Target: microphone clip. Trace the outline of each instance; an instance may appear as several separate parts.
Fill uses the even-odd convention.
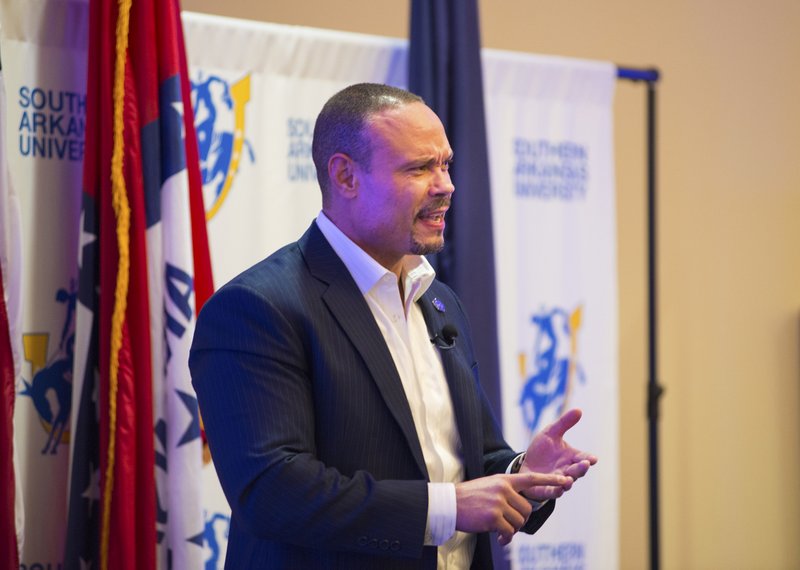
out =
[[[441,331],[435,335],[429,340],[441,350],[449,350],[455,347],[456,341],[456,337],[458,336],[458,332],[454,325],[448,323],[443,326]]]

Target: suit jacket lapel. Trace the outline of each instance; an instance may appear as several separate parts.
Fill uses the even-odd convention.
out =
[[[478,443],[483,441],[480,428],[481,408],[474,385],[474,379],[471,368],[472,362],[467,362],[458,341],[467,342],[463,335],[461,339],[456,338],[456,347],[449,349],[439,349],[445,374],[449,388],[462,447],[466,478],[471,479],[483,475],[482,458],[482,449]],[[451,321],[446,312],[440,312],[434,308],[435,294],[430,287],[418,302],[421,308],[431,337],[440,332],[446,323],[457,325],[462,319],[453,314]]]
[[[314,222],[298,243],[312,275],[329,285],[321,297],[330,311],[363,359],[390,410],[405,436],[420,471],[427,477],[427,469],[411,411],[400,378],[389,350],[366,302],[347,269]]]

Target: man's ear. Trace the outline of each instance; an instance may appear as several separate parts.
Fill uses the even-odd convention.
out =
[[[346,199],[351,199],[357,195],[358,186],[356,170],[356,165],[352,158],[346,154],[342,153],[336,153],[331,156],[328,162],[328,172],[331,185],[331,191]]]

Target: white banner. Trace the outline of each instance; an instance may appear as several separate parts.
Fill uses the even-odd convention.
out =
[[[535,536],[516,536],[509,550],[513,568],[530,570],[605,569],[618,567],[618,414],[616,254],[612,122],[612,104],[617,71],[612,64],[484,50],[484,72],[497,265],[498,316],[504,434],[512,447],[524,450],[533,434],[570,407],[580,407],[585,417],[565,438],[574,446],[598,454],[600,463],[559,502],[554,514]]]
[[[87,1],[3,0],[0,4],[2,62],[7,98],[5,133],[11,182],[20,202],[23,251],[21,281],[25,299],[22,317],[23,347],[21,377],[15,411],[15,437],[24,500],[25,538],[19,568],[59,568],[64,555],[74,339],[78,241],[86,101],[86,43],[88,35]]]
[[[216,288],[287,243],[294,241],[304,232],[321,207],[321,197],[311,156],[312,127],[325,101],[338,90],[356,82],[377,82],[404,86],[406,79],[407,42],[386,38],[299,27],[259,23],[187,13],[183,17],[203,178],[212,264]],[[208,454],[203,475],[204,492],[206,568],[223,568],[230,514]]]

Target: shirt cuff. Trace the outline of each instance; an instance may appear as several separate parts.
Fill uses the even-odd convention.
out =
[[[457,510],[455,486],[453,483],[428,483],[428,513],[425,534],[425,545],[432,546],[438,546],[443,544],[452,537],[456,529],[456,518]]]

